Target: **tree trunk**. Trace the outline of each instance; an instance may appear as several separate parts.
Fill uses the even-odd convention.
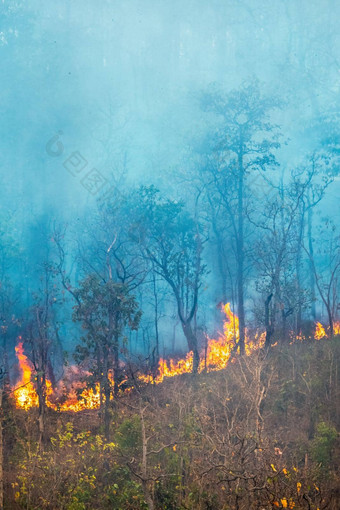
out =
[[[304,224],[305,212],[303,208],[301,215],[297,248],[296,261],[296,281],[298,300],[297,308],[296,327],[296,334],[299,335],[301,334],[302,320],[302,307],[301,284],[301,265],[302,251],[302,247],[304,232]]]
[[[116,311],[110,305],[109,312],[109,337],[107,341],[108,345],[112,345],[113,359],[113,393],[116,398],[118,395],[120,379],[119,368],[119,334],[120,316],[120,312]],[[107,374],[108,372],[108,362],[109,348],[107,348],[106,358],[104,362],[107,368]]]
[[[270,347],[271,343],[271,339],[274,332],[273,324],[271,320],[270,319],[270,312],[269,305],[270,307],[270,302],[273,296],[272,292],[267,298],[265,301],[265,323],[266,331],[265,348],[267,349]]]
[[[143,480],[142,485],[145,498],[145,502],[146,502],[149,509],[150,510],[154,510],[154,504],[150,490],[149,490],[147,482]]]
[[[153,284],[154,306],[154,315],[155,337],[155,359],[153,360],[153,364],[156,369],[158,367],[159,357],[159,339],[158,318],[159,320],[158,313],[158,295],[157,290],[156,279],[154,271],[152,273],[153,280]]]
[[[38,414],[39,436],[39,446],[41,449],[46,439],[45,430],[45,423],[46,401],[46,383],[44,375],[37,374],[37,383],[38,405]]]
[[[108,355],[109,354],[105,353],[103,362],[104,388],[105,403],[104,408],[104,432],[106,440],[109,440],[110,434],[110,402],[111,392],[109,376],[108,363]]]
[[[114,392],[114,396],[117,397],[118,396],[120,380],[119,367],[119,341],[118,334],[115,334],[115,337],[113,347],[113,355],[114,371],[113,375],[114,379],[114,386],[113,390]]]
[[[215,210],[215,204],[211,200],[208,195],[208,199],[211,207],[211,219],[213,231],[217,242],[217,255],[218,267],[220,275],[219,279],[221,284],[222,298],[224,304],[227,300],[227,272],[225,267],[226,263],[226,254],[225,254],[223,238],[217,224]]]
[[[192,329],[191,324],[190,322],[182,322],[181,320],[182,329],[185,336],[187,340],[189,350],[194,352],[193,353],[193,373],[197,373],[198,371],[199,366],[200,362],[200,357],[198,349],[197,340],[197,338]]]
[[[331,339],[334,335],[334,324],[332,310],[330,304],[328,304],[327,307],[327,312],[329,321],[330,335]]]
[[[244,299],[244,220],[243,216],[244,210],[243,203],[244,181],[243,156],[241,149],[238,158],[238,169],[239,173],[238,192],[238,234],[236,242],[237,242],[237,278],[238,300],[239,333],[239,342],[240,354],[243,355],[245,351],[245,322]]]
[[[313,249],[312,230],[312,225],[313,211],[311,206],[309,206],[308,211],[308,244],[310,257],[309,258],[310,272],[309,270],[310,275],[310,279],[311,301],[312,299],[311,308],[311,312],[312,320],[315,321],[316,319],[316,295],[315,286],[316,286],[314,270],[313,266],[313,262],[314,253]]]
[[[145,407],[143,410],[141,407],[141,402],[140,405],[140,415],[141,421],[142,443],[142,485],[146,503],[147,503],[149,510],[154,510],[154,503],[153,499],[152,494],[148,485],[147,476],[147,445],[148,439],[147,441],[146,433],[144,415]]]

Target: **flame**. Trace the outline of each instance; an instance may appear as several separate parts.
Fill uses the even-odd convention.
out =
[[[315,330],[314,337],[316,340],[319,340],[327,336],[325,330],[323,326],[320,322],[316,322],[316,326]]]
[[[46,399],[46,405],[56,411],[65,412],[70,412],[68,411],[77,412],[92,409],[98,409],[100,406],[100,388],[98,382],[95,386],[95,388],[86,388],[84,383],[79,385],[78,384],[78,389],[80,389],[80,395],[78,396],[77,385],[73,385],[69,390],[65,398],[61,397],[61,399],[55,398],[59,388],[55,389],[51,397]]]
[[[50,380],[46,378],[46,406],[52,409],[62,411],[72,411],[76,412],[87,409],[95,409],[100,407],[100,401],[99,384],[96,384],[95,389],[89,388],[85,388],[85,383],[73,382],[69,385],[65,384],[65,381],[59,383],[54,389]],[[13,392],[17,407],[27,410],[33,407],[37,407],[39,403],[35,385],[32,381],[32,377],[33,367],[24,352],[23,343],[20,336],[19,342],[15,348],[16,355],[18,360],[19,369],[21,376],[15,387]],[[78,398],[77,389],[81,389],[81,398]]]
[[[191,373],[193,368],[193,354],[191,350],[186,356],[186,357],[177,361],[171,359],[167,361],[162,358],[159,361],[158,368],[158,372],[156,377],[150,374],[140,374],[139,377],[140,380],[145,383],[152,383],[157,384],[162,383],[165,377],[171,377],[182,374],[187,373]]]
[[[17,407],[20,407],[26,410],[33,406],[38,406],[38,397],[33,384],[31,380],[32,374],[32,370],[31,365],[26,355],[24,354],[23,343],[24,342],[20,341],[15,348],[16,355],[19,363],[19,370],[21,373],[21,378],[17,384],[14,390],[14,396],[16,401]],[[21,336],[19,338],[21,341]]]
[[[327,331],[324,327],[320,322],[316,322],[315,325],[315,330],[314,337],[317,341],[323,338],[327,338],[330,336],[329,331],[330,328],[328,326]],[[340,321],[337,321],[333,323],[333,331],[334,335],[339,335],[340,333]]]
[[[237,316],[232,313],[230,303],[226,303],[222,308],[223,313],[226,315],[226,319],[223,324],[223,333],[217,340],[208,338],[208,342],[206,355],[201,361],[199,369],[201,371],[206,368],[209,371],[217,370],[225,368],[231,356],[233,350],[236,346],[239,340],[239,320]]]
[[[53,388],[50,380],[46,379],[46,405],[53,410],[64,412],[68,411],[77,412],[90,409],[98,409],[101,403],[99,382],[95,384],[94,388],[88,388],[85,383],[79,380],[89,374],[74,366],[65,368],[65,378]],[[238,353],[239,333],[239,318],[232,312],[230,303],[226,303],[222,308],[225,318],[223,325],[223,332],[218,334],[217,339],[206,337],[206,346],[200,354],[199,372],[205,371],[209,372],[224,369],[229,363],[233,361]],[[38,405],[38,398],[32,378],[32,366],[24,352],[23,343],[20,336],[19,342],[15,349],[18,360],[21,379],[15,386],[14,393],[17,407],[27,410]],[[162,383],[165,378],[173,377],[178,375],[191,373],[193,368],[193,353],[189,351],[184,358],[177,360],[171,359],[167,360],[160,358],[158,366],[157,375],[147,374],[139,374],[140,382],[156,384]],[[245,334],[245,352],[248,357],[255,351],[262,348],[265,344],[266,332],[257,332],[251,339],[247,328]],[[318,340],[329,336],[322,324],[317,321],[315,329],[314,338]],[[334,334],[340,334],[340,322],[334,322]],[[307,340],[303,335],[293,337],[292,343],[296,340]],[[110,371],[110,383],[113,388],[113,375]],[[127,378],[119,384],[125,384]],[[271,346],[276,347],[277,342]],[[132,390],[129,388],[124,391]]]
[[[236,352],[239,339],[239,319],[231,310],[230,303],[227,303],[221,308],[227,319],[223,322],[223,333],[220,334],[217,339],[212,339],[207,336],[207,345],[205,350],[201,352],[200,359],[199,372],[207,371],[208,372],[220,370],[226,367],[232,356],[233,352]],[[160,359],[158,369],[158,374],[155,378],[151,375],[140,375],[140,380],[144,382],[158,384],[162,382],[165,377],[172,377],[186,373],[191,373],[193,366],[193,355],[190,351],[184,359],[176,361],[172,359],[168,360]],[[247,356],[256,350],[263,347],[265,342],[265,333],[255,335],[254,340],[250,340],[248,333],[246,330],[245,341],[245,351]]]

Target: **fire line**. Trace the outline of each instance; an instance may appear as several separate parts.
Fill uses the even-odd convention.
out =
[[[237,346],[239,339],[239,318],[232,312],[230,303],[226,303],[222,308],[225,318],[223,325],[223,332],[218,335],[217,339],[207,337],[207,346],[203,356],[202,352],[199,368],[199,373],[205,370],[209,372],[225,369],[231,359],[232,353],[237,351]],[[85,383],[73,380],[69,386],[64,381],[60,381],[54,388],[48,379],[46,385],[46,405],[55,410],[77,412],[89,409],[98,409],[100,405],[100,389],[98,382],[94,389],[85,387]],[[15,402],[17,407],[27,410],[38,405],[38,396],[35,388],[33,366],[25,354],[21,337],[19,337],[19,341],[15,349],[21,376],[14,389]],[[177,360],[172,359],[168,360],[160,359],[156,376],[149,374],[139,374],[139,380],[144,383],[161,384],[165,378],[193,372],[193,353],[189,352],[184,358]],[[255,334],[253,340],[246,329],[245,346],[245,351],[248,356],[265,345],[265,332]],[[330,335],[321,323],[317,322],[315,326],[314,339],[319,340]],[[68,377],[73,379],[79,375],[78,367],[72,366],[68,368]],[[334,334],[340,334],[340,322],[335,322],[334,327]],[[305,340],[301,336],[293,340]]]

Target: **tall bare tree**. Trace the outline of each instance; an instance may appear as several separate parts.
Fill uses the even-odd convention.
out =
[[[187,213],[182,204],[175,201],[164,199],[154,187],[139,189],[138,194],[140,203],[136,211],[138,219],[133,230],[133,237],[140,247],[146,259],[150,261],[153,269],[170,287],[176,302],[178,316],[190,351],[193,351],[193,372],[197,372],[200,358],[198,342],[194,324],[198,307],[199,293],[206,268],[202,260],[203,245],[205,241],[202,229],[199,223]]]
[[[216,91],[203,95],[202,105],[205,110],[216,114],[218,121],[218,128],[210,138],[211,152],[206,168],[207,179],[214,187],[223,201],[225,214],[228,216],[232,231],[235,245],[237,292],[237,300],[240,332],[239,347],[240,352],[244,354],[245,344],[245,267],[247,246],[245,244],[246,212],[246,206],[250,189],[250,184],[256,175],[277,164],[273,151],[279,147],[278,136],[278,128],[270,122],[271,112],[280,105],[276,99],[263,97],[260,91],[259,84],[255,81],[227,94]]]

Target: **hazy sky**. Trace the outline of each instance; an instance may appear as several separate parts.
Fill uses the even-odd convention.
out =
[[[79,176],[72,176],[62,164],[72,152],[78,151],[87,160],[89,169],[94,167],[107,177],[113,172],[119,173],[125,166],[131,179],[149,179],[184,164],[183,156],[206,128],[205,114],[200,111],[197,96],[213,82],[228,91],[248,78],[256,76],[262,83],[265,91],[279,93],[289,101],[279,120],[286,136],[291,138],[290,149],[281,157],[287,162],[309,150],[313,136],[301,132],[319,116],[336,110],[339,103],[339,71],[340,37],[338,27],[340,4],[337,0],[150,0],[59,0],[3,1],[1,6],[0,50],[2,59],[1,82],[1,127],[2,205],[13,208],[18,207],[33,212],[50,205],[67,214],[80,214],[84,206],[94,200],[81,184]],[[63,154],[59,157],[47,156],[45,145],[58,131],[62,131]]]

